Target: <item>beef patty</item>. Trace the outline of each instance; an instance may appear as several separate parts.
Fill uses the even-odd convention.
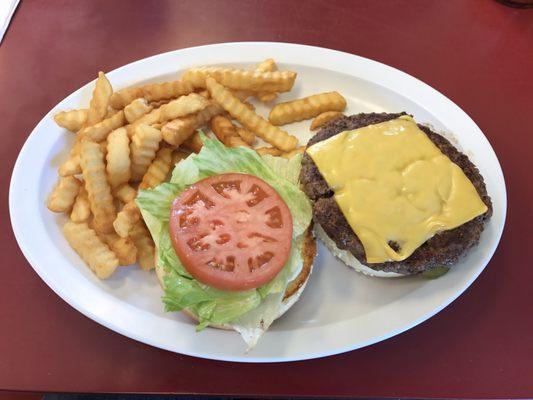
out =
[[[329,237],[334,241],[339,249],[348,251],[356,257],[359,262],[377,271],[392,272],[403,274],[415,274],[441,266],[452,266],[470,248],[477,244],[486,222],[492,214],[492,205],[491,200],[487,193],[483,178],[474,164],[469,160],[467,156],[458,151],[448,140],[424,126],[418,125],[420,129],[426,133],[429,138],[449,159],[460,167],[472,183],[488,209],[485,213],[466,223],[456,228],[437,233],[418,248],[406,260],[381,263],[367,263],[364,248],[360,240],[353,231],[333,197],[334,193],[320,173],[310,156],[304,153],[300,178],[303,190],[313,201],[313,216],[315,223],[320,224]],[[352,130],[398,118],[406,113],[363,113],[337,119],[324,126],[308,143],[308,147],[316,143],[327,139],[343,131]],[[394,243],[390,243],[391,247],[396,249]]]

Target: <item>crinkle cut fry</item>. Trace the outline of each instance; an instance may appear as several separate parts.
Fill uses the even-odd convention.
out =
[[[117,257],[109,248],[85,222],[81,223],[67,222],[63,228],[64,235],[70,245],[88,265],[98,278],[103,279],[108,278],[115,271],[119,264]]]
[[[190,81],[195,87],[202,88],[207,87],[206,80],[208,77],[212,77],[218,82],[227,88],[239,90],[265,91],[272,92],[286,92],[292,89],[297,73],[290,71],[285,71],[263,72],[241,69],[217,67],[200,67],[198,68],[192,68],[186,71],[182,78],[183,80]]]
[[[207,87],[211,94],[212,98],[218,102],[221,106],[245,127],[253,132],[267,142],[276,147],[284,151],[290,151],[294,149],[298,142],[297,138],[274,126],[253,111],[249,109],[228,90],[209,76],[206,80]]]

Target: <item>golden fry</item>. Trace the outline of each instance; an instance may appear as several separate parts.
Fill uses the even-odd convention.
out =
[[[263,147],[255,149],[258,154],[261,155],[266,155],[266,154],[274,156],[280,156],[284,153],[279,149],[274,147]]]
[[[255,139],[255,134],[247,129],[242,127],[237,127],[237,133],[248,145],[252,145],[254,143]]]
[[[211,118],[210,125],[211,129],[217,138],[228,147],[228,139],[231,137],[238,136],[236,128],[230,120],[223,116],[219,115]]]
[[[158,151],[154,160],[148,168],[139,185],[139,189],[144,189],[153,188],[160,184],[164,182],[170,170],[172,163],[172,154],[173,150],[167,147],[163,147]]]
[[[152,126],[159,123],[160,116],[161,110],[157,108],[146,114],[138,119],[133,123],[126,126],[127,131],[130,138],[133,136],[137,127],[143,124]]]
[[[342,112],[336,111],[328,111],[323,113],[322,113],[315,117],[311,123],[310,128],[310,130],[315,130],[322,127],[323,126],[327,123],[342,116]]]
[[[346,106],[346,99],[337,92],[330,92],[326,93],[322,93],[299,99],[283,103],[276,104],[270,112],[269,117],[269,121],[274,125],[282,125],[311,118],[327,111],[343,111]]]
[[[198,113],[175,119],[165,124],[161,130],[164,140],[171,145],[177,147],[179,146],[192,136],[196,129],[207,123],[215,116],[223,113],[224,110],[218,104],[210,103],[209,105]]]
[[[175,119],[187,115],[195,113],[207,107],[210,103],[208,100],[196,93],[192,93],[186,96],[182,96],[160,107],[160,121],[162,122]]]
[[[297,154],[303,154],[305,150],[305,146],[301,146],[289,152],[283,153],[281,156],[288,159],[292,157]]]
[[[274,59],[270,58],[261,62],[256,68],[257,71],[262,72],[269,72],[276,71],[277,67]],[[265,91],[261,91],[256,94],[255,97],[262,102],[267,103],[272,101],[277,98],[277,93]]]
[[[88,220],[91,214],[90,205],[87,192],[83,183],[80,187],[79,192],[74,203],[70,217],[71,221],[79,223],[84,222]]]
[[[88,265],[98,278],[104,279],[113,274],[119,264],[117,257],[109,248],[85,222],[81,223],[67,222],[63,228],[64,235],[70,245]]]
[[[244,141],[241,137],[237,135],[238,136],[232,136],[227,139],[227,146],[230,147],[245,147],[250,148],[250,145]]]
[[[138,253],[138,260],[140,267],[144,270],[150,270],[155,268],[155,246],[151,236],[146,227],[142,220],[137,222],[131,232],[130,236],[134,243],[137,249]]]
[[[142,87],[131,87],[123,89],[113,93],[110,99],[110,104],[113,108],[118,109],[123,109],[135,99],[143,97]]]
[[[106,139],[107,135],[114,130],[117,129],[125,124],[126,120],[125,121],[124,111],[121,110],[110,117],[105,119],[100,122],[88,127],[83,129],[80,133],[83,137],[95,142],[100,142]]]
[[[105,117],[106,119],[111,117],[120,111],[115,109],[110,106],[108,106],[107,112]]]
[[[276,92],[259,92],[257,96],[258,100],[264,103],[269,103],[275,100],[278,96]]]
[[[198,93],[198,94],[207,99],[210,99],[210,95],[208,91],[207,90],[203,90],[199,92]]]
[[[247,101],[244,101],[243,104],[249,109],[253,111],[255,111],[255,106]]]
[[[269,58],[264,60],[259,64],[257,65],[256,70],[260,72],[269,72],[276,71],[277,67],[274,59],[273,58]]]
[[[137,98],[129,104],[124,108],[124,114],[127,122],[132,123],[151,111],[154,108],[148,104],[146,99],[141,98]]]
[[[198,153],[200,152],[202,147],[203,147],[203,143],[200,137],[199,132],[200,131],[195,131],[184,143],[183,141],[183,146],[193,152]]]
[[[130,147],[130,141],[126,129],[122,127],[110,133],[107,140],[107,152],[106,159],[107,163],[106,168],[108,181],[111,187],[115,188],[120,185],[128,182],[131,176]]]
[[[141,86],[128,88],[117,91],[113,95],[110,102],[113,107],[117,109],[122,109],[134,100],[143,96],[149,102],[168,99],[191,93],[194,89],[191,83],[179,80],[175,81],[149,84]]]
[[[99,72],[88,111],[86,124],[89,126],[93,125],[103,120],[106,116],[111,96],[113,92],[112,86],[103,72]]]
[[[278,128],[272,125],[254,112],[250,110],[245,106],[226,89],[212,78],[208,77],[205,81],[213,99],[215,100],[227,111],[245,127],[267,142],[284,151],[289,151],[295,148],[298,142],[297,138]]]
[[[80,142],[76,142],[70,152],[68,157],[60,166],[58,170],[59,176],[63,177],[76,175],[81,174],[81,170],[79,154],[79,150]]]
[[[152,101],[147,104],[155,109],[160,107],[165,104],[169,103],[172,100],[170,99],[164,99],[162,100]]]
[[[119,236],[115,233],[108,233],[99,235],[102,240],[108,245],[110,249],[114,252],[118,259],[119,265],[125,266],[130,265],[135,263],[137,258],[137,249],[133,242],[130,238],[123,238]]]
[[[112,232],[113,228],[112,224],[116,216],[116,212],[110,187],[107,181],[105,168],[104,155],[102,150],[99,144],[86,140],[82,140],[80,150],[80,163],[91,208],[94,219],[95,230],[101,233],[107,233]]]
[[[118,213],[116,218],[113,223],[114,231],[121,237],[128,237],[134,225],[140,220],[141,214],[139,209],[134,201],[131,201],[125,205],[122,210]]]
[[[210,76],[218,82],[226,87],[231,89],[259,91],[282,92],[291,91],[297,74],[295,72],[287,71],[263,72],[240,69],[217,67],[201,67],[199,68],[192,68],[186,71],[182,78],[183,80],[191,82],[195,87],[202,88],[206,88],[206,78]]]
[[[118,199],[122,202],[124,203],[128,203],[135,199],[137,195],[137,192],[133,187],[126,183],[125,183],[113,189],[113,196]]]
[[[160,142],[162,138],[161,131],[147,125],[141,124],[136,129],[130,146],[131,152],[131,179],[134,181],[140,181],[155,157]]]
[[[67,177],[61,177],[49,196],[47,203],[48,209],[54,212],[68,212],[74,204],[81,187],[82,186],[80,181],[74,177],[69,176]]]
[[[59,112],[54,116],[54,120],[57,125],[68,130],[72,132],[78,132],[83,127],[87,120],[88,110],[86,109],[73,109],[75,110],[63,111]]]
[[[211,128],[213,132],[222,143],[229,147],[240,147],[238,146],[250,147],[239,135],[237,131],[237,127],[227,118],[223,116],[215,116],[211,121]]]

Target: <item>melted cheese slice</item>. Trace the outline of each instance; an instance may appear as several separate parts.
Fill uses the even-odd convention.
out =
[[[410,256],[417,248],[437,232],[455,228],[488,211],[473,185],[460,168],[441,152],[409,116],[400,118],[350,131],[346,131],[311,146],[306,150],[333,191],[335,199],[351,227],[363,244],[368,264],[403,260]]]

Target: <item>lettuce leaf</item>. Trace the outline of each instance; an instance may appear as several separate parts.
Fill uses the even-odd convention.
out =
[[[179,311],[186,308],[199,319],[199,330],[211,324],[229,324],[239,331],[250,347],[254,345],[262,334],[279,314],[282,306],[283,295],[289,282],[300,273],[303,262],[301,258],[302,236],[312,220],[311,206],[308,199],[298,186],[298,178],[300,170],[301,155],[297,155],[288,160],[282,158],[269,156],[259,157],[256,152],[246,148],[227,148],[216,139],[206,139],[203,134],[204,146],[199,154],[193,154],[175,166],[170,183],[164,183],[151,190],[141,190],[136,200],[145,221],[158,248],[158,266],[163,269],[165,293],[162,299],[167,311]],[[252,174],[268,182],[286,202],[293,217],[293,237],[289,261],[273,280],[256,289],[238,292],[218,290],[196,281],[185,269],[176,254],[172,245],[168,229],[170,209],[173,200],[190,185],[203,178],[229,172],[238,172]]]

